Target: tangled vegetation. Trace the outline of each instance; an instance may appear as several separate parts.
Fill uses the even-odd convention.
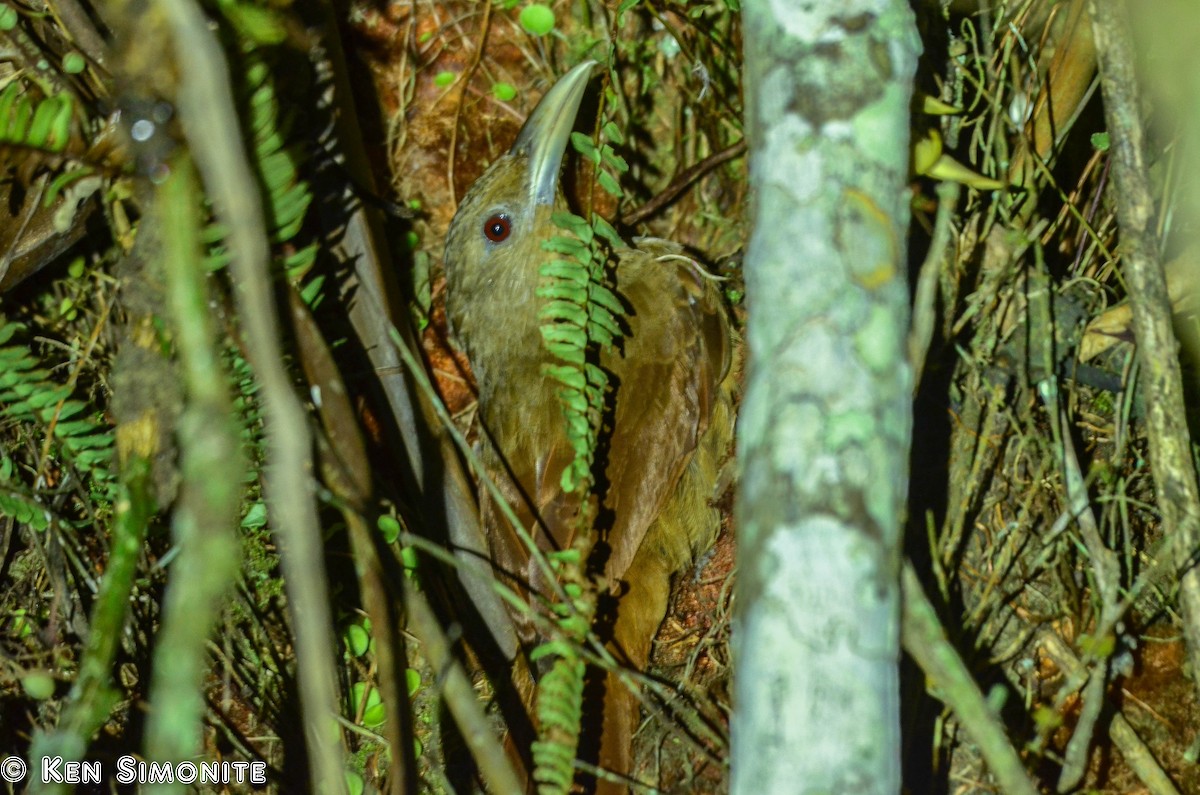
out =
[[[471,375],[444,328],[440,245],[459,196],[511,142],[523,118],[554,78],[588,57],[604,63],[603,112],[585,120],[568,182],[578,216],[561,219],[595,258],[624,234],[671,238],[711,264],[736,315],[744,317],[739,260],[749,238],[741,76],[742,29],[736,0],[584,2],[190,0],[162,3],[14,0],[0,5],[0,567],[0,753],[113,761],[122,754],[264,762],[271,789],[434,792],[503,791],[502,693],[482,607],[473,615],[456,572],[473,562],[451,552],[475,435]],[[905,774],[914,792],[995,792],[974,721],[996,723],[1039,790],[1200,792],[1200,722],[1181,606],[1181,560],[1157,495],[1147,417],[1159,399],[1135,353],[1109,130],[1085,1],[1011,0],[1002,3],[915,3],[926,46],[913,116],[910,357],[918,374],[906,554],[929,602],[932,631],[946,636],[991,707],[982,717],[949,710],[954,683],[934,677],[918,654],[905,665]],[[733,545],[729,506],[716,549],[677,585],[647,673],[626,676],[643,696],[646,722],[636,739],[639,791],[722,792],[728,778]],[[1158,243],[1180,340],[1189,421],[1195,421],[1200,265],[1191,208],[1185,88],[1150,91],[1143,108]],[[557,629],[564,665],[597,658],[583,628]],[[241,164],[212,153],[226,132],[240,142]],[[579,391],[581,422],[595,408],[590,380]],[[579,274],[549,269],[563,290]],[[198,26],[163,9],[194,9]],[[588,326],[546,331],[552,342]],[[1140,18],[1140,35],[1167,35]],[[549,783],[566,792],[571,768]],[[596,442],[581,436],[581,462]]]

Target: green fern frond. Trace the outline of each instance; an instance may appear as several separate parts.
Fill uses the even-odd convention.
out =
[[[12,459],[5,455],[0,460],[0,514],[10,517],[20,524],[27,525],[38,531],[46,529],[49,525],[51,518],[49,513],[25,487],[14,479],[15,465]]]
[[[545,347],[560,363],[545,366],[543,373],[563,385],[559,395],[568,429],[568,438],[576,454],[572,464],[564,470],[561,485],[567,492],[588,491],[593,480],[591,471],[603,407],[603,396],[608,385],[608,375],[594,363],[600,349],[611,347],[620,337],[621,304],[609,284],[608,264],[612,247],[608,233],[611,227],[596,216],[591,224],[581,217],[568,213],[555,213],[551,219],[564,232],[542,243],[543,250],[559,256],[541,266],[537,295],[546,300],[539,312],[540,329]]]
[[[612,226],[595,214],[590,221],[570,213],[554,213],[551,220],[563,232],[542,243],[542,249],[555,256],[540,268],[537,294],[544,302],[539,312],[543,344],[558,362],[544,366],[543,374],[561,385],[558,394],[574,459],[563,471],[561,485],[565,492],[587,495],[596,481],[593,469],[609,384],[608,374],[598,363],[600,351],[611,348],[621,337],[622,303],[614,292],[611,263],[614,252],[626,246]],[[595,594],[582,565],[592,540],[591,515],[586,506],[580,513],[575,547],[548,557],[568,600],[550,606],[559,635],[534,648],[530,660],[555,657],[549,671],[538,682],[536,704],[539,738],[533,745],[534,777],[540,795],[565,795],[571,787],[581,725],[585,664],[579,652],[587,638],[595,608]],[[606,144],[597,145],[577,132],[571,136],[576,149],[596,165],[599,184],[617,197],[621,195],[615,179],[605,168],[624,172],[629,166]]]
[[[586,665],[579,651],[588,632],[595,609],[595,595],[584,576],[582,565],[587,540],[580,535],[576,547],[547,555],[549,562],[561,583],[569,601],[552,605],[551,609],[560,634],[535,648],[529,656],[532,662],[551,656],[555,658],[549,670],[538,682],[536,708],[539,738],[531,747],[534,764],[533,779],[537,782],[539,795],[561,795],[569,791],[574,775],[573,762],[577,751],[582,713]]]
[[[51,434],[51,452],[56,455],[63,466],[73,467],[88,484],[91,491],[111,502],[116,481],[110,468],[114,441],[113,430],[89,403],[74,397],[70,387],[56,382],[24,343],[16,341],[25,328],[21,323],[9,322],[0,326],[0,418],[9,423],[35,426],[41,434]],[[36,497],[18,485],[11,460],[6,457],[0,464],[0,512],[40,529],[46,526],[48,519],[41,514],[30,514],[31,505],[38,505]]]
[[[254,49],[246,55],[249,65],[243,74],[241,90],[248,116],[247,121],[256,172],[263,190],[264,207],[272,242],[279,246],[294,246],[314,197],[311,185],[299,175],[303,160],[299,146],[288,145],[292,120],[282,112],[270,64],[259,50]],[[315,263],[318,247],[316,243],[300,247],[279,259],[288,279],[301,281]],[[228,255],[222,244],[227,230],[213,223],[202,236],[210,246],[206,264],[209,270],[218,270],[228,265]],[[248,7],[248,4],[225,3],[226,7]]]
[[[29,87],[19,80],[14,80],[0,91],[0,144],[5,144],[26,147],[52,154],[62,153],[69,143],[71,122],[74,109],[74,105],[70,95],[66,94],[48,96],[39,100],[34,98]]]

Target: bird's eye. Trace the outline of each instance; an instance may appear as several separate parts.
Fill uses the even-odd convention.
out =
[[[488,240],[494,243],[499,243],[507,239],[511,232],[511,222],[509,216],[505,214],[498,214],[490,216],[485,222],[483,229],[484,233]]]

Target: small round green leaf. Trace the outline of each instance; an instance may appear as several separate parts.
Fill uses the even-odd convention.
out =
[[[403,568],[407,571],[414,571],[418,568],[419,559],[416,550],[410,546],[405,546],[400,553],[400,558]]]
[[[369,727],[379,726],[382,722],[384,714],[384,706],[378,690],[364,682],[355,682],[351,688],[351,696],[355,712],[361,711],[363,718],[361,725]]]
[[[377,519],[377,525],[386,544],[394,543],[400,534],[401,530],[400,524],[394,517],[383,515]]]
[[[68,74],[78,74],[84,71],[86,67],[86,61],[80,53],[73,51],[65,55],[62,63],[63,71]]]
[[[11,612],[11,630],[18,638],[25,638],[33,634],[34,628],[29,619],[27,612],[23,609],[16,609]]]
[[[262,500],[251,504],[246,514],[241,523],[242,528],[247,529],[253,529],[263,527],[267,524],[267,512],[265,504]]]
[[[359,657],[366,653],[369,647],[370,641],[370,636],[364,627],[357,624],[352,624],[347,626],[344,632],[344,640],[349,651],[353,657]]]
[[[434,85],[442,88],[447,87],[453,83],[457,77],[457,73],[450,71],[444,71],[437,74],[434,78]]]
[[[0,9],[0,30],[6,31],[10,31],[17,25],[18,19],[18,15],[15,9],[5,3]]]
[[[41,670],[27,672],[21,679],[22,687],[31,698],[38,701],[49,699],[55,692],[55,679],[48,673]]]
[[[523,29],[534,36],[544,36],[554,29],[556,20],[553,12],[549,6],[535,3],[527,6],[522,10],[519,16],[519,22]]]
[[[508,102],[515,98],[517,94],[517,90],[512,84],[505,82],[498,82],[492,85],[493,96],[498,100],[502,102]]]

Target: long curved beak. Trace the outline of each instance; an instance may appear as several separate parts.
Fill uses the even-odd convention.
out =
[[[511,150],[511,154],[522,154],[528,158],[527,187],[531,201],[535,204],[553,205],[556,196],[560,171],[567,143],[593,68],[597,62],[590,60],[576,66],[558,80],[542,98],[523,126]]]

